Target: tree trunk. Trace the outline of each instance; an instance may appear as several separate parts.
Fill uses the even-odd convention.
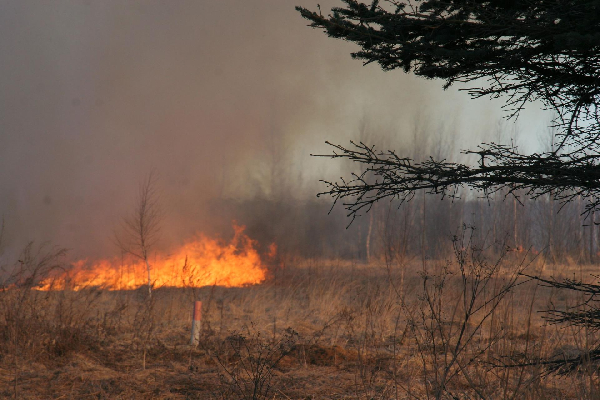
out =
[[[369,218],[369,224],[368,231],[366,239],[366,256],[367,264],[370,264],[371,258],[371,253],[370,248],[372,232],[373,218],[373,210],[371,210]]]
[[[147,257],[145,257],[145,261],[147,269],[148,285],[148,291],[150,297],[152,293],[151,276],[151,272],[150,265],[148,261]]]
[[[514,237],[514,244],[516,250],[518,247],[517,225],[517,205],[516,198],[513,197],[513,227],[514,233],[513,231]]]

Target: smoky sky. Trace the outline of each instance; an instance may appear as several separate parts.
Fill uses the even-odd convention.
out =
[[[331,39],[307,26],[293,7],[299,5],[316,8],[316,2],[303,0],[135,1],[17,1],[0,3],[0,213],[5,220],[4,249],[15,249],[30,240],[68,247],[79,256],[97,257],[115,253],[110,238],[115,227],[133,205],[140,181],[152,170],[157,172],[166,241],[176,241],[193,231],[205,231],[212,221],[205,205],[208,199],[268,195],[284,190],[298,197],[315,196],[318,178],[339,172],[334,164],[308,156],[325,150],[325,139],[347,141],[357,134],[361,121],[390,138],[400,136],[417,114],[431,113],[433,119],[462,127],[468,121],[496,118],[486,107],[464,109],[465,95],[439,89],[441,82],[427,82],[399,72],[383,73],[376,65],[365,66],[349,57],[354,45]],[[324,12],[337,3],[319,1]]]

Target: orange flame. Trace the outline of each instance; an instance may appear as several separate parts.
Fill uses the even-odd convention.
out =
[[[199,287],[213,285],[236,287],[261,283],[266,279],[267,271],[255,247],[255,242],[244,233],[245,226],[234,226],[235,236],[229,244],[223,244],[216,240],[200,235],[169,254],[156,255],[149,260],[153,287]],[[115,259],[90,262],[82,260],[73,263],[72,268],[59,275],[41,281],[38,290],[61,290],[66,288],[77,290],[92,287],[98,287],[109,290],[127,290],[136,289],[147,284],[147,270],[144,260],[135,260],[126,264],[121,260]]]

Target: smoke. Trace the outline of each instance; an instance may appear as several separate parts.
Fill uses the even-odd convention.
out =
[[[362,119],[399,145],[417,113],[432,113],[438,121],[456,120],[467,95],[441,91],[439,82],[426,82],[398,72],[384,74],[375,65],[365,67],[350,58],[353,45],[325,38],[324,33],[310,29],[294,9],[294,4],[316,8],[316,1],[221,0],[217,1],[100,1],[80,0],[52,2],[14,0],[2,2],[0,16],[0,117],[2,129],[0,136],[0,213],[5,219],[4,249],[17,249],[29,240],[70,247],[77,256],[99,257],[114,254],[113,230],[134,205],[139,183],[152,169],[158,173],[160,198],[164,214],[163,241],[170,244],[195,231],[209,231],[215,222],[207,204],[217,198],[242,199],[258,195],[306,198],[315,196],[319,177],[339,176],[338,165],[308,156],[328,150],[321,144],[327,139],[345,142],[356,136]],[[324,12],[337,2],[320,2]]]

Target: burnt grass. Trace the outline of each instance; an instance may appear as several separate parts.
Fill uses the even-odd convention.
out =
[[[599,398],[597,366],[585,366],[570,375],[550,374],[533,361],[572,354],[597,343],[597,333],[546,324],[543,311],[551,304],[568,307],[582,300],[526,281],[515,287],[493,308],[484,306],[488,314],[474,314],[465,322],[464,282],[452,262],[429,262],[427,276],[419,263],[366,265],[361,263],[304,260],[280,269],[264,284],[246,287],[157,288],[150,297],[145,287],[135,291],[108,291],[95,288],[45,292],[26,287],[14,287],[0,292],[0,398],[39,399],[362,399],[480,398],[567,399]],[[476,302],[483,302],[508,280],[515,261],[508,260],[491,278]],[[191,314],[194,300],[203,301],[202,334],[198,346],[190,345]],[[585,275],[585,268],[577,266],[548,267],[540,261],[529,266],[529,272],[571,275],[575,272]],[[514,366],[527,360],[530,366]]]

